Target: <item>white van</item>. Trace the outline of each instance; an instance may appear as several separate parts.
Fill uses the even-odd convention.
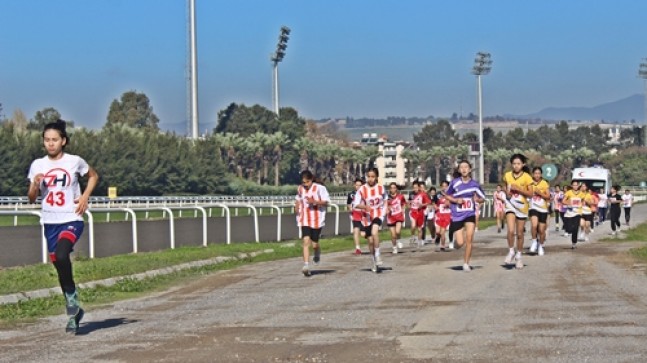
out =
[[[611,179],[611,175],[609,170],[601,167],[589,167],[587,168],[577,168],[573,169],[572,174],[572,180],[578,181],[582,183],[586,183],[590,190],[599,191],[601,188],[605,194],[609,194],[612,184]]]

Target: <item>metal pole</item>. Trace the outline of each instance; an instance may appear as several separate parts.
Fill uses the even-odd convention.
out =
[[[483,130],[482,105],[482,92],[481,75],[477,75],[478,93],[479,132],[479,181],[483,186],[484,182],[484,153]]]
[[[279,81],[278,66],[278,62],[274,62],[273,71],[273,104],[274,112],[278,117],[279,113]]]
[[[198,97],[197,92],[198,88],[197,81],[197,55],[196,15],[195,0],[189,0],[190,12],[190,67],[191,89],[191,136],[194,140],[198,138],[199,123],[198,116]]]

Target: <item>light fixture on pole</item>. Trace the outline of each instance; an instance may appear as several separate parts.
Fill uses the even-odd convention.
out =
[[[271,55],[271,60],[273,63],[273,109],[276,115],[279,116],[279,96],[278,73],[278,63],[282,61],[286,53],[285,53],[287,46],[287,41],[289,40],[290,28],[286,26],[282,26],[280,29],[279,39],[277,45],[276,51]]]
[[[488,75],[491,70],[492,61],[490,53],[484,52],[478,52],[475,59],[475,63],[472,69],[472,74],[477,76],[478,109],[479,125],[479,181],[481,184],[485,184],[484,173],[484,151],[483,132],[482,97],[481,75]]]
[[[643,62],[640,65],[638,75],[641,78],[645,80],[645,88],[644,95],[645,99],[644,104],[645,110],[643,128],[643,145],[647,145],[647,58],[643,58]]]

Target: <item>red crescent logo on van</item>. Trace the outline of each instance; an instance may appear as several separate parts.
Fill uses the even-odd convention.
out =
[[[577,175],[580,177],[583,177],[583,172],[581,172]]]

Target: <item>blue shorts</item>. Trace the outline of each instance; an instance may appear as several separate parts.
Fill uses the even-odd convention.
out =
[[[74,221],[60,224],[44,224],[44,232],[47,242],[49,255],[52,262],[56,262],[55,253],[59,239],[69,239],[74,245],[82,235],[84,228],[84,221]]]

